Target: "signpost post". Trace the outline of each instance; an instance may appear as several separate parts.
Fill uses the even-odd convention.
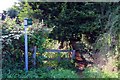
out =
[[[24,20],[24,24],[25,36],[25,67],[26,73],[28,70],[28,46],[27,33],[27,27],[30,25],[32,25],[32,19],[25,18]]]

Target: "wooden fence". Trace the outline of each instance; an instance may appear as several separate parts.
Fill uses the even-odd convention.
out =
[[[55,52],[59,54],[62,52],[72,52],[72,59],[76,58],[75,57],[75,50],[63,50],[51,49],[46,49],[45,52]],[[35,45],[34,49],[33,58],[33,64],[36,65],[36,50],[37,50]],[[61,58],[62,57],[58,56],[58,62],[60,62]]]

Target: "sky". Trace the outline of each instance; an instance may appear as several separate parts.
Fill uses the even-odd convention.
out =
[[[13,3],[19,1],[17,0],[0,0],[0,13],[4,12],[2,11],[8,9],[9,8],[13,5],[15,4]]]

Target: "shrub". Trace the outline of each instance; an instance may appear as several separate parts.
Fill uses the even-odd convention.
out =
[[[99,69],[95,67],[93,68],[86,68],[84,72],[83,71],[83,76],[86,78],[118,78],[118,73],[110,73],[103,71],[102,71]]]
[[[24,28],[23,24],[21,25],[19,25],[15,24],[15,19],[12,19],[8,18],[3,22],[2,27],[2,53],[3,57],[2,55],[3,60],[2,65],[4,68],[9,67],[9,69],[15,68],[18,69],[23,69],[24,65]],[[33,48],[35,46],[37,46],[37,50],[39,54],[43,54],[42,53],[44,50],[44,45],[43,45],[46,40],[47,36],[47,31],[43,27],[41,23],[33,23],[32,27],[28,27],[28,48],[29,60],[33,60],[30,58],[32,58]],[[37,55],[37,62],[40,62],[41,60],[41,55],[39,58]],[[32,61],[29,61],[30,65],[28,66],[31,66]]]
[[[43,74],[43,77],[48,78],[79,78],[79,76],[73,71],[66,69],[61,68],[59,69],[52,70],[47,74]]]
[[[17,69],[9,70],[7,71],[3,70],[2,78],[41,78],[42,74],[47,72],[46,68],[39,68],[35,69],[31,69],[27,72],[26,72],[23,70]]]

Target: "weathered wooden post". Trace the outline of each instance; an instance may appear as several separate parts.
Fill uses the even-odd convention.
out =
[[[33,57],[33,65],[36,66],[36,46],[34,46],[34,50]]]
[[[58,52],[58,62],[59,64],[61,59],[60,56],[60,49]]]
[[[72,53],[72,59],[75,59],[75,50],[73,50]]]

